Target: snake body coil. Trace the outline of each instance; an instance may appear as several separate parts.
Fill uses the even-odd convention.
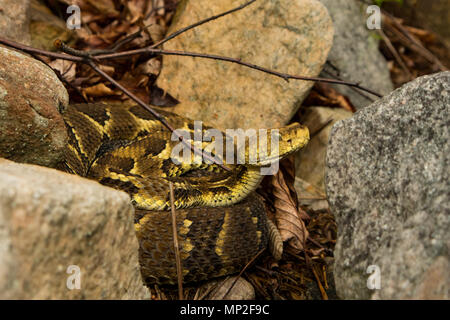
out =
[[[169,181],[173,182],[183,277],[184,282],[195,282],[237,272],[259,251],[267,246],[268,238],[267,217],[262,199],[253,192],[261,180],[260,167],[278,160],[256,148],[257,161],[250,163],[249,158],[255,151],[245,147],[241,152],[243,164],[225,163],[232,170],[226,171],[215,164],[175,158],[173,151],[180,142],[171,140],[172,134],[157,119],[137,105],[111,104],[96,104],[70,105],[63,115],[69,135],[64,170],[84,177],[96,180],[102,184],[128,193],[136,209],[135,222],[136,234],[140,244],[139,255],[142,275],[146,284],[175,284],[177,279],[173,249],[170,204]],[[308,129],[298,124],[277,129],[279,156],[283,157],[303,147],[309,140]],[[195,127],[193,121],[163,110],[157,110],[173,127],[183,130],[193,139]],[[208,147],[212,142],[201,142],[197,147],[216,156]],[[201,134],[208,134],[209,127],[203,126]],[[220,145],[225,154],[228,145]],[[267,141],[273,137],[269,129]]]

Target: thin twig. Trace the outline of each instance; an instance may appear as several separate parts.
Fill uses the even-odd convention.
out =
[[[234,286],[245,271],[265,250],[265,248],[263,248],[248,262],[240,272],[231,285],[228,289],[223,297],[224,300]]]
[[[193,298],[191,299],[194,300],[198,300],[199,292],[200,292],[200,288],[199,286],[196,290],[196,291]]]
[[[128,96],[149,112],[156,118],[163,123],[163,125],[167,127],[169,130],[174,131],[175,129],[167,122],[163,116],[162,116],[157,112],[151,108],[145,103],[131,92],[116,81],[110,76],[105,72],[98,67],[95,63],[89,60],[86,63],[96,72],[99,74],[122,91]]]
[[[447,69],[437,57],[420,43],[416,38],[411,35],[402,24],[400,24],[394,16],[382,9],[383,17],[388,23],[396,27],[390,29],[394,33],[395,33],[398,38],[403,44],[419,54],[423,57],[430,62],[435,64],[441,71],[446,71]]]
[[[67,60],[75,62],[83,62],[85,58],[70,55],[68,54],[62,54],[48,51],[35,48],[25,45],[16,42],[2,37],[0,37],[0,44],[3,44],[9,47],[10,47],[29,53],[36,54],[46,56],[51,58]]]
[[[141,36],[142,32],[151,27],[154,24],[150,24],[140,28],[138,31],[127,36],[123,39],[109,47],[110,48],[106,49],[112,52],[115,52],[125,45],[136,39]]]
[[[387,47],[399,65],[407,75],[408,76],[408,80],[412,80],[412,75],[410,71],[401,57],[395,48],[390,40],[383,31],[383,30],[379,29],[381,30],[377,30],[382,39],[385,43]]]
[[[317,273],[314,268],[313,263],[312,265],[311,258],[306,254],[308,253],[304,252],[305,254],[306,262],[307,264],[310,268],[313,273],[317,283],[323,299],[326,300],[328,300],[328,296],[323,286]]]
[[[148,14],[144,17],[144,21],[145,20],[152,16],[153,14],[162,9],[164,9],[168,11],[174,11],[176,8],[177,4],[175,3],[168,3],[170,4],[165,4],[162,6],[152,8]]]
[[[170,194],[171,210],[172,222],[173,240],[174,250],[176,261],[176,265],[178,281],[178,288],[179,300],[184,300],[183,293],[183,279],[180,254],[179,249],[178,237],[177,226],[176,215],[175,211],[174,198],[173,183],[169,181]]]
[[[164,55],[186,56],[216,60],[230,62],[263,72],[283,79],[288,82],[291,79],[309,81],[329,83],[348,86],[357,88],[378,97],[382,97],[382,95],[370,89],[361,86],[360,84],[341,80],[293,75],[276,71],[250,63],[235,58],[210,54],[192,52],[171,50],[155,49],[148,47],[144,48],[126,51],[118,53],[108,54],[96,56],[98,60],[104,60],[120,58],[146,53],[150,53]]]
[[[230,10],[211,17],[205,19],[188,26],[178,30],[165,38],[154,44],[149,47],[150,48],[155,48],[172,39],[189,30],[206,23],[232,13],[236,11],[238,11],[248,6],[257,0],[252,0],[250,1],[245,3],[240,6]]]
[[[54,42],[54,47],[67,54],[83,58],[85,60],[94,60],[98,62],[97,58],[96,58],[88,51],[78,50],[71,47],[67,45],[62,41],[60,39],[56,39]]]
[[[206,298],[208,296],[214,297],[217,292],[230,277],[231,276],[227,276],[222,282],[216,282],[215,284],[211,284],[204,293],[200,296],[199,296],[197,300],[202,300]]]
[[[18,49],[28,53],[41,55],[58,59],[84,63],[90,66],[95,71],[111,83],[122,91],[128,96],[142,107],[148,111],[175,135],[178,139],[195,153],[210,161],[212,163],[216,164],[226,171],[230,171],[231,169],[219,162],[215,159],[202,151],[195,148],[195,146],[185,141],[181,135],[158,113],[136,96],[95,65],[90,56],[87,55],[82,57],[76,56],[70,54],[60,54],[34,48],[0,37],[0,43],[16,49]],[[95,59],[97,60],[101,56],[96,56]]]
[[[166,119],[148,105],[127,89],[102,70],[91,60],[83,61],[88,64],[92,69],[118,88],[123,92],[129,97],[149,112],[156,118],[166,127],[184,144],[188,147],[195,153],[210,161],[212,163],[216,164],[226,171],[230,171],[231,169],[219,162],[209,155],[198,149],[192,144],[184,140],[183,136],[178,133],[167,121]]]
[[[332,249],[331,251],[329,248],[327,248],[321,244],[320,243],[309,236],[308,235],[308,240],[312,242],[314,244],[328,253],[332,253]]]
[[[234,63],[279,77],[287,81],[290,79],[320,82],[331,83],[341,85],[345,85],[356,88],[374,95],[378,97],[382,97],[382,95],[370,89],[364,87],[359,84],[342,80],[310,77],[286,74],[262,67],[233,58],[221,56],[190,52],[178,51],[173,51],[158,49],[153,49],[149,47],[116,53],[97,55],[95,59],[104,60],[127,57],[144,53],[149,53],[165,55],[172,55],[196,57],[230,62]],[[0,43],[27,52],[35,53],[41,55],[47,56],[52,58],[68,60],[76,62],[86,62],[86,58],[64,54],[60,54],[34,48],[0,37]]]
[[[325,66],[324,69],[323,67],[322,73],[327,74],[335,79],[343,81],[342,80],[342,78],[340,78],[340,70],[339,70],[329,61],[327,61],[326,64],[328,66],[338,74],[333,74],[333,72],[327,71]],[[350,89],[351,90],[370,102],[374,102],[375,100],[374,98],[369,96],[362,92],[364,90],[360,90],[354,87],[349,87]]]
[[[325,289],[329,289],[329,287],[327,279],[326,268],[324,264],[322,267],[322,273],[324,281],[324,285]]]
[[[253,274],[246,274],[247,278],[246,276],[247,279],[254,288],[256,292],[266,300],[268,300],[273,299],[273,295],[269,294],[265,288],[255,279],[257,277]]]

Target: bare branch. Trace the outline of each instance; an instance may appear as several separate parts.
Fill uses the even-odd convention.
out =
[[[239,279],[248,267],[265,251],[265,247],[264,249],[262,249],[253,257],[250,260],[244,267],[236,277],[231,285],[228,289],[223,297],[223,299],[225,299]]]
[[[68,54],[64,54],[56,53],[31,47],[26,45],[21,44],[11,40],[4,38],[0,36],[0,44],[3,44],[9,47],[10,47],[32,54],[36,54],[49,57],[51,58],[67,60],[75,62],[83,62],[84,60],[83,58],[75,56]]]
[[[240,6],[225,12],[219,14],[200,21],[184,28],[178,30],[165,38],[154,44],[149,47],[150,48],[155,48],[172,39],[189,30],[206,23],[232,13],[240,10],[248,6],[257,0],[252,0],[245,3]]]
[[[118,88],[129,97],[149,112],[163,124],[167,128],[184,144],[188,147],[195,153],[199,155],[213,163],[216,164],[226,171],[230,171],[231,169],[221,163],[218,163],[214,158],[200,150],[194,147],[194,145],[184,140],[183,136],[178,133],[167,121],[166,119],[144,102],[126,88],[116,81],[110,76],[98,67],[93,61],[88,59],[89,60],[83,61],[87,64],[96,72],[107,80],[112,84]]]
[[[309,81],[329,83],[354,87],[378,97],[382,97],[382,95],[370,89],[364,87],[357,83],[350,82],[341,80],[293,75],[279,72],[250,63],[242,61],[239,59],[223,56],[201,53],[181,51],[154,49],[148,47],[139,49],[110,54],[96,56],[97,59],[102,60],[121,58],[139,54],[148,53],[167,55],[185,56],[202,58],[216,60],[224,61],[241,65],[253,69],[282,78],[286,81],[290,79]]]

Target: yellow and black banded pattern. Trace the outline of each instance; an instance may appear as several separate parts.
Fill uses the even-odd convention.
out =
[[[183,276],[183,282],[187,283],[201,281],[238,272],[262,249],[267,247],[268,238],[267,225],[267,219],[263,202],[257,194],[252,194],[241,202],[230,207],[202,207],[177,210],[178,235]],[[142,210],[137,210],[135,224],[137,236],[140,240],[140,246],[139,255],[141,263],[141,271],[144,282],[148,285],[156,284],[167,285],[176,284],[177,278],[173,242],[171,219],[171,211],[162,211],[158,214]]]
[[[262,248],[266,248],[269,235],[263,201],[253,192],[261,180],[259,165],[243,164],[239,165],[225,164],[233,170],[227,172],[216,165],[186,161],[176,165],[172,160],[172,151],[179,141],[172,141],[170,132],[157,119],[137,105],[127,104],[97,104],[70,105],[63,114],[69,138],[63,170],[85,177],[96,180],[102,184],[129,193],[136,210],[135,228],[140,245],[140,261],[143,278],[147,285],[156,284],[176,284],[175,260],[172,248],[172,238],[170,210],[169,180],[174,184],[175,205],[177,209],[178,232],[180,239],[184,281],[191,282],[209,279],[238,271]],[[309,140],[309,131],[298,123],[279,129],[281,158],[303,147]],[[192,140],[194,135],[193,121],[163,110],[157,110],[173,127],[187,131]],[[260,166],[274,160],[261,158]],[[211,142],[204,142],[199,148],[203,149]],[[203,125],[204,131],[210,128]]]

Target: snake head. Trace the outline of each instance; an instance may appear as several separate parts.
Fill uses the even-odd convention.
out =
[[[308,128],[298,123],[293,123],[289,125],[281,128],[266,130],[262,136],[260,132],[259,139],[258,148],[246,147],[245,157],[246,163],[247,163],[257,166],[264,166],[269,165],[280,160],[304,147],[308,142],[310,137]],[[250,159],[258,159],[257,161],[251,162]]]
[[[289,125],[279,129],[279,159],[283,158],[299,150],[304,147],[308,143],[310,138],[309,131],[307,127],[296,122]]]

